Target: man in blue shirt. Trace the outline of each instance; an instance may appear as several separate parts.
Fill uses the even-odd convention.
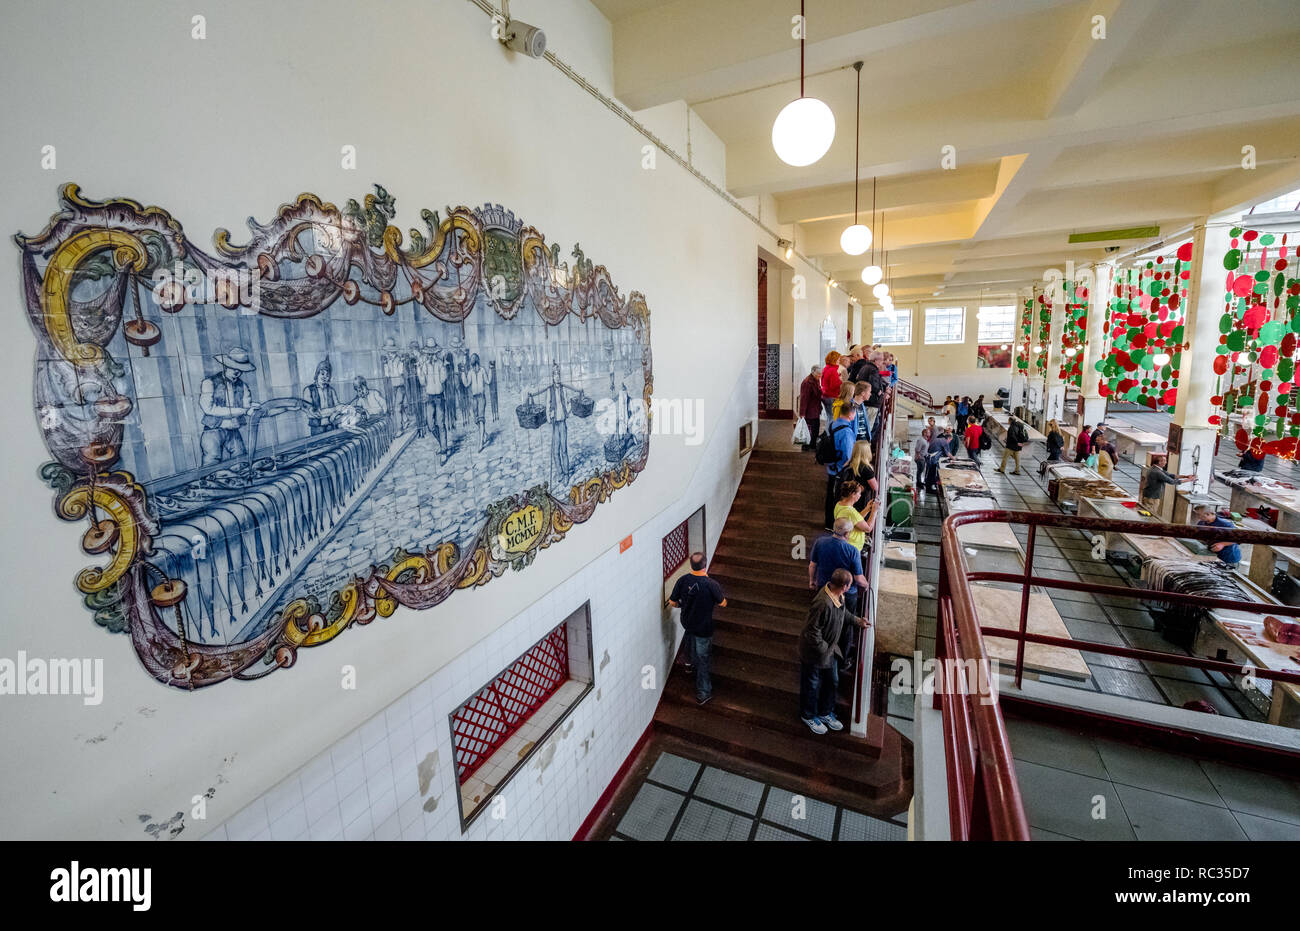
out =
[[[1198,526],[1205,527],[1219,527],[1232,530],[1237,528],[1231,520],[1218,515],[1214,508],[1208,505],[1198,505],[1194,510]],[[1236,543],[1224,541],[1210,544],[1208,548],[1211,552],[1215,553],[1222,562],[1234,568],[1239,565],[1241,558],[1240,546]]]
[[[838,499],[840,474],[848,465],[856,438],[856,405],[850,404],[841,405],[840,415],[829,426],[836,454],[836,461],[826,465],[827,481],[825,503],[825,529],[830,530],[834,520],[834,509]]]

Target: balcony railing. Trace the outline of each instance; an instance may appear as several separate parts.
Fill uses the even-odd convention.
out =
[[[983,638],[1003,637],[1017,642],[1014,676],[1018,688],[1023,679],[1026,644],[1040,644],[1189,667],[1300,685],[1300,673],[1268,670],[1217,660],[1028,633],[1030,590],[1037,587],[1105,595],[1136,600],[1153,600],[1153,591],[1122,586],[1078,582],[1034,574],[1035,543],[1039,527],[1191,539],[1207,543],[1228,542],[1285,547],[1300,546],[1300,535],[1281,533],[1080,517],[1044,512],[987,510],[958,513],[945,519],[942,531],[936,657],[941,681],[934,683],[935,707],[941,711],[948,776],[950,825],[953,840],[1026,840],[1030,838],[1001,707],[980,684],[991,682],[992,669]],[[1028,526],[1023,573],[971,571],[957,533],[959,527],[984,521]],[[1018,584],[1021,589],[1018,630],[981,626],[970,584],[981,581]],[[1223,609],[1281,617],[1300,618],[1300,607],[1160,591],[1154,601],[1197,608]]]

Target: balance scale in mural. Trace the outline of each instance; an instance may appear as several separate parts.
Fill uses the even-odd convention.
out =
[[[143,666],[161,683],[190,690],[230,679],[253,679],[294,664],[297,653],[405,607],[424,609],[512,569],[521,569],[643,469],[648,458],[652,373],[648,309],[641,293],[622,298],[607,273],[573,246],[574,265],[560,262],[560,247],[498,205],[422,212],[426,231],[411,230],[409,247],[393,225],[394,199],[382,188],[340,209],[305,193],[264,225],[250,219],[251,241],[239,247],[217,229],[213,255],[195,247],[170,213],[123,199],[94,203],[70,183],[61,190],[61,209],[39,236],[18,236],[26,308],[38,342],[34,388],[38,420],[53,461],[41,467],[61,519],[85,523],[81,547],[106,563],[81,570],[75,582],[99,625],[129,634]]]

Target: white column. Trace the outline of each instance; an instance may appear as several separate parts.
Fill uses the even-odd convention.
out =
[[[1063,337],[1066,318],[1065,293],[1053,295],[1050,288],[1047,295],[1058,297],[1059,301],[1052,304],[1052,314],[1049,344],[1043,348],[1047,358],[1045,386],[1043,422],[1038,425],[1041,430],[1047,421],[1054,419],[1060,420],[1063,416],[1066,385],[1060,376],[1060,367],[1063,360]]]
[[[1027,381],[1027,395],[1025,403],[1030,420],[1044,408],[1044,397],[1045,379],[1043,375],[1037,374],[1038,361],[1048,350],[1041,340],[1041,324],[1040,317],[1043,305],[1038,300],[1041,290],[1036,284],[1031,294],[1031,325],[1029,363],[1029,375]]]
[[[1024,303],[1032,298],[1032,292],[1029,288],[1018,293],[1016,307],[1016,328],[1014,336],[1013,366],[1021,348],[1028,348],[1020,331],[1024,310]],[[1012,374],[1008,403],[1009,409],[1013,411],[1025,403],[1027,375],[1021,373],[1017,367]],[[1031,339],[1029,345],[1033,345]]]
[[[1100,374],[1096,370],[1096,365],[1104,356],[1110,305],[1113,298],[1115,263],[1105,262],[1092,266],[1092,284],[1089,290],[1086,343],[1081,364],[1081,382],[1080,397],[1083,409],[1075,415],[1076,426],[1081,427],[1085,424],[1094,426],[1105,418],[1106,400],[1099,391]]]
[[[1193,253],[1184,326],[1185,347],[1181,353],[1178,394],[1170,429],[1169,470],[1176,474],[1196,474],[1195,491],[1207,493],[1212,483],[1216,428],[1207,420],[1216,411],[1211,402],[1218,378],[1213,371],[1213,363],[1219,343],[1219,321],[1223,311],[1224,273],[1221,260],[1229,245],[1231,224],[1208,225],[1202,221],[1193,229]]]

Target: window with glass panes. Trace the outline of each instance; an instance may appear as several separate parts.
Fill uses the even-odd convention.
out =
[[[925,308],[925,340],[926,344],[937,343],[960,343],[964,341],[965,307],[949,307],[947,308]]]
[[[873,315],[873,342],[880,345],[907,345],[911,343],[912,339],[911,327],[912,321],[910,310],[896,310],[891,314],[885,311],[876,311]]]
[[[978,312],[978,343],[998,343],[1011,342],[1014,336],[1015,322],[1015,305],[1000,305],[998,306],[981,306]]]

